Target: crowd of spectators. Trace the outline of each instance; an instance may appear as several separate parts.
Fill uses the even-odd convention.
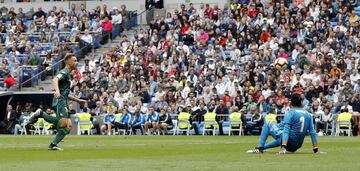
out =
[[[325,123],[330,122],[331,115],[340,113],[342,109],[347,109],[352,113],[360,113],[360,90],[359,57],[360,53],[359,24],[359,7],[351,1],[256,1],[233,1],[223,7],[200,4],[200,8],[195,8],[193,4],[181,4],[181,9],[177,9],[172,13],[168,12],[165,17],[156,16],[150,21],[148,29],[138,29],[130,36],[122,35],[121,42],[99,58],[91,57],[80,70],[79,74],[73,76],[72,83],[75,95],[88,101],[88,107],[93,115],[107,114],[106,107],[110,102],[121,114],[125,111],[133,114],[139,111],[150,116],[148,108],[153,108],[156,113],[165,112],[175,119],[180,111],[188,111],[192,116],[192,122],[201,122],[205,112],[214,112],[218,114],[228,114],[240,111],[244,116],[245,127],[249,128],[261,122],[261,117],[269,113],[284,114],[290,107],[289,98],[294,91],[301,91],[304,98],[304,108],[313,114],[318,126],[317,131],[323,131]],[[272,62],[279,57],[287,58],[289,66],[286,70],[276,70]],[[220,128],[226,117],[217,118]],[[245,133],[251,133],[250,129]]]
[[[198,9],[192,4],[181,4],[180,9],[167,13],[165,17],[155,16],[146,29],[137,29],[129,36],[121,34],[121,42],[99,58],[94,56],[88,58],[80,69],[72,73],[72,94],[89,102],[84,107],[74,103],[74,110],[78,112],[87,112],[94,116],[121,113],[128,113],[135,116],[144,115],[146,124],[151,127],[152,123],[159,123],[159,113],[175,119],[180,112],[187,112],[191,114],[191,122],[202,123],[204,113],[211,112],[224,115],[239,111],[243,116],[245,134],[253,134],[251,129],[262,123],[264,116],[270,113],[283,116],[290,107],[289,98],[294,91],[301,92],[304,99],[304,108],[314,115],[318,132],[324,132],[326,123],[332,122],[332,116],[344,110],[354,113],[360,113],[360,78],[359,69],[360,46],[359,5],[352,1],[287,1],[283,0],[277,1],[242,1],[232,0],[230,4],[226,4],[222,7],[202,3]],[[274,67],[273,60],[281,57],[287,59],[289,66],[284,70],[279,70]],[[220,127],[220,134],[223,134],[221,126],[228,117],[216,117]],[[108,126],[103,126],[102,130],[107,131]],[[156,130],[158,126],[154,125],[152,129]],[[112,112],[107,111],[110,107]]]
[[[115,7],[111,10],[108,10],[106,5],[98,6],[93,11],[88,11],[82,3],[78,10],[73,3],[70,9],[57,8],[55,5],[50,11],[46,12],[40,7],[35,11],[32,7],[26,13],[21,7],[17,11],[12,7],[9,8],[5,7],[0,8],[0,47],[1,51],[0,70],[0,78],[15,77],[18,73],[19,66],[39,66],[40,71],[59,60],[53,58],[61,58],[57,55],[62,52],[71,50],[75,51],[78,58],[83,57],[94,48],[98,48],[101,44],[105,44],[108,38],[112,38],[118,36],[121,30],[129,29],[128,23],[129,15],[125,5],[121,5],[119,9]],[[8,84],[8,82],[4,82],[4,89],[13,86],[13,84]]]

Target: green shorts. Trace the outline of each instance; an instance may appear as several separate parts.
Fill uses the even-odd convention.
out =
[[[57,119],[58,118],[69,118],[67,104],[67,100],[65,98],[61,97],[59,98],[55,98],[53,99],[53,103],[52,105],[55,111]]]

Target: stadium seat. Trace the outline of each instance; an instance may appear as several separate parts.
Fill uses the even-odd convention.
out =
[[[178,122],[176,128],[177,126],[176,133],[177,134],[179,134],[180,131],[186,131],[186,135],[188,136],[190,132],[191,125],[189,119],[188,121],[189,117],[188,119],[187,115],[184,115],[185,117],[182,116],[180,112],[178,119]]]
[[[78,131],[77,134],[80,135],[86,131],[87,131],[88,136],[89,135],[93,133],[91,133],[91,127],[92,129],[93,125],[90,119],[91,117],[91,115],[87,113],[80,113],[82,114],[77,114],[78,119],[77,126],[78,129],[76,130]]]
[[[229,131],[228,135],[231,136],[231,133],[235,131],[239,131],[239,135],[240,137],[242,133],[243,135],[243,129],[242,127],[241,114],[237,112],[235,113],[233,113],[229,116],[230,120],[229,127]]]
[[[351,127],[352,126],[351,121],[337,121],[336,125],[336,129],[335,136],[339,136],[342,131],[347,133],[348,136],[352,136],[352,132]]]
[[[204,115],[204,122],[203,131],[202,135],[204,136],[206,131],[211,131],[213,132],[213,136],[217,135],[216,134],[216,132],[218,128],[218,122],[217,124],[215,117],[216,119],[216,114],[212,112],[209,112]]]
[[[113,127],[112,130],[112,134],[114,135],[118,134],[119,135],[126,135],[126,129],[121,129]],[[120,113],[119,113],[115,115],[116,117],[115,116],[115,121],[116,121],[120,122],[120,119],[122,114]],[[131,130],[131,128],[128,129]]]
[[[24,122],[21,124],[20,135],[26,134],[24,135],[27,135],[27,131],[25,125],[26,127],[26,122]]]
[[[179,122],[175,119],[172,120],[173,126],[173,127],[170,131],[169,129],[167,133],[169,134],[172,134],[174,136],[176,134],[177,126],[177,122]]]
[[[34,136],[35,135],[37,134],[40,135],[49,135],[48,128],[52,125],[48,123],[42,118],[39,118],[37,122],[34,125],[35,130],[32,131]]]

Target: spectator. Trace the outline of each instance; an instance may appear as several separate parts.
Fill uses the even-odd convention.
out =
[[[105,44],[110,37],[111,40],[112,36],[112,23],[110,22],[108,17],[104,17],[103,22],[102,20],[101,26],[103,30],[103,35],[107,35],[108,36],[104,36],[101,42],[103,44]]]
[[[16,84],[17,74],[14,72],[11,74],[3,80],[3,85],[6,90],[12,90],[15,86]]]
[[[218,122],[219,126],[219,131],[220,135],[224,135],[223,131],[223,127],[222,125],[225,120],[226,116],[223,115],[227,115],[230,114],[229,111],[229,109],[225,106],[225,102],[222,100],[220,100],[220,103],[218,107],[216,108],[215,112],[217,115],[221,115],[216,117],[216,121]]]
[[[160,134],[165,135],[170,128],[170,131],[173,127],[173,125],[170,115],[165,111],[167,110],[163,109],[160,112],[160,116],[159,121],[158,128],[157,128]]]
[[[147,115],[145,121],[145,133],[146,135],[150,135],[155,134],[155,132],[158,127],[159,118],[159,114],[156,111],[155,112],[153,107],[149,107],[148,110],[147,114],[145,115]]]
[[[20,130],[22,130],[28,121],[30,117],[31,111],[30,106],[31,108],[30,104],[26,104],[25,107],[26,108],[22,111],[18,111],[22,113],[21,114],[18,122],[15,126],[14,131],[14,135],[17,135],[18,134]],[[25,129],[26,133],[30,133],[30,127],[28,126],[29,127],[25,127]]]
[[[17,113],[16,112],[11,105],[7,105],[7,111],[5,117],[3,121],[0,121],[0,131],[5,134],[13,133],[16,122],[17,117]]]
[[[132,114],[128,111],[128,107],[126,106],[125,105],[122,111],[122,115],[121,113],[120,120],[117,122],[115,122],[115,126],[119,129],[124,129],[126,130],[126,134],[130,133],[128,132],[131,125],[130,126],[131,122],[131,116]]]
[[[44,18],[46,17],[46,13],[43,11],[41,7],[39,7],[37,12],[35,12],[32,16],[33,19],[37,19]]]
[[[103,134],[107,134],[110,135],[113,128],[114,128],[115,124],[115,116],[114,107],[110,105],[107,108],[107,114],[105,114],[104,119],[103,126],[102,124],[101,130]]]
[[[131,128],[133,133],[136,134],[136,130],[139,129],[140,129],[141,133],[142,136],[144,133],[143,126],[145,123],[145,117],[143,113],[141,112],[139,107],[137,107],[135,112],[133,113],[133,117],[132,117],[133,119],[131,124]]]
[[[89,52],[91,52],[92,49],[93,39],[92,35],[89,34],[89,30],[86,29],[84,32],[84,36],[83,34],[80,39],[81,39],[81,45],[83,45],[79,47],[82,49],[84,50],[82,50],[83,54],[85,54]],[[84,48],[85,47],[87,48]]]

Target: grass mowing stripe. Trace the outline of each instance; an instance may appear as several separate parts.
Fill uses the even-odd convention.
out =
[[[324,150],[328,154],[320,155],[312,154],[310,139],[306,139],[302,149],[293,154],[287,154],[283,156],[277,155],[278,148],[272,149],[261,155],[257,155],[245,154],[246,150],[254,148],[258,141],[258,137],[252,136],[242,137],[214,136],[136,136],[72,136],[66,137],[65,141],[60,146],[64,148],[64,151],[46,151],[47,143],[52,140],[53,136],[0,136],[0,170],[87,170],[85,171],[93,170],[303,170],[336,170],[339,168],[344,168],[341,170],[357,170],[360,166],[354,159],[358,158],[360,151],[360,139],[356,137],[319,137],[320,150]]]

